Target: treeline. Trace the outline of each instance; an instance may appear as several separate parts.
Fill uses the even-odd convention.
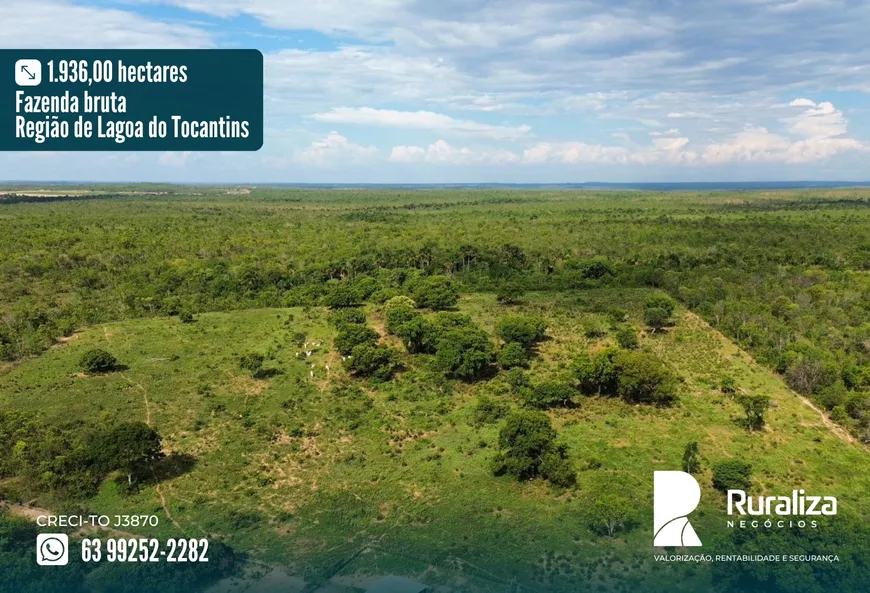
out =
[[[79,222],[61,203],[5,225],[4,254],[0,256],[3,301],[0,322],[0,359],[13,360],[40,353],[58,337],[86,325],[123,318],[273,306],[331,306],[385,301],[402,294],[414,299],[419,286],[433,277],[449,277],[460,292],[496,292],[504,303],[525,291],[579,290],[599,286],[663,288],[785,378],[796,391],[809,396],[865,440],[870,440],[870,276],[870,245],[863,216],[865,199],[850,197],[724,201],[711,196],[705,201],[676,197],[657,202],[627,195],[598,200],[544,200],[541,196],[488,194],[462,201],[487,203],[490,211],[464,210],[446,194],[430,203],[444,209],[417,214],[404,206],[430,202],[396,193],[391,206],[360,208],[360,197],[320,191],[328,209],[308,205],[288,211],[268,200],[215,203],[216,213],[179,201],[174,209],[131,200],[100,202],[99,209]],[[844,209],[831,213],[806,213],[803,206],[831,202]],[[754,213],[755,203],[776,211]]]
[[[117,422],[109,420],[94,423],[76,422],[67,423],[47,422],[34,413],[2,411],[0,415],[0,478],[17,478],[20,482],[16,490],[26,493],[46,493],[60,500],[83,500],[95,495],[103,481],[112,473],[116,473],[119,485],[126,490],[135,489],[139,484],[155,479],[158,462],[163,458],[160,434],[142,422]]]

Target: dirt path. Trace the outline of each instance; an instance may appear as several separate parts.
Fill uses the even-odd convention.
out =
[[[135,382],[124,374],[120,375],[129,383],[142,391],[143,395],[146,413],[146,417],[145,421],[148,426],[152,426],[151,409],[147,389],[144,385]],[[178,530],[185,534],[186,532],[172,515],[170,511],[164,494],[159,483],[155,488],[166,516]]]
[[[159,497],[164,511],[167,517],[173,524],[177,528],[182,532],[186,534],[186,532],[174,518],[169,510],[166,499],[163,493],[160,485],[159,484],[155,487]]]
[[[151,426],[152,422],[150,404],[147,389],[140,383],[135,382],[124,374],[120,375],[129,383],[137,388],[142,391],[144,400],[146,415],[146,425]]]
[[[826,427],[839,438],[844,441],[853,444],[857,444],[866,450],[870,451],[869,447],[860,443],[846,430],[831,420],[826,413],[806,397],[792,390],[785,385],[788,392],[795,396],[806,406],[818,414],[824,426]],[[737,344],[730,340],[723,334],[711,326],[699,316],[691,312],[686,312],[685,316],[692,319],[714,334],[719,340],[732,346],[741,357],[746,357],[752,364],[764,369],[778,378],[782,381],[782,377],[757,362],[751,354],[741,349]]]

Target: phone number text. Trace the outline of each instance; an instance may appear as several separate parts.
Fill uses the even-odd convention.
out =
[[[207,539],[170,539],[163,543],[156,539],[138,538],[121,539],[115,538],[103,539],[83,539],[81,543],[81,557],[83,562],[156,562],[198,562],[203,563],[209,561],[207,556],[209,545]]]

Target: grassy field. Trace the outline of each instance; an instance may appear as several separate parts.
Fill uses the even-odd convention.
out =
[[[517,405],[502,375],[474,384],[446,381],[432,369],[431,357],[403,355],[404,370],[390,383],[350,381],[332,344],[333,331],[321,306],[201,313],[191,325],[161,316],[97,324],[72,335],[37,358],[7,367],[0,376],[0,407],[37,411],[49,420],[113,418],[147,421],[163,435],[165,451],[179,458],[179,474],[124,497],[110,481],[85,506],[96,513],[157,513],[162,523],[150,536],[184,534],[222,539],[260,563],[280,566],[312,584],[330,579],[358,582],[371,575],[398,573],[461,589],[464,583],[496,591],[515,578],[523,590],[576,590],[580,584],[624,591],[640,586],[692,591],[709,589],[710,571],[652,562],[652,471],[679,468],[685,443],[698,441],[702,458],[701,485],[705,495],[692,524],[706,543],[727,536],[722,500],[710,488],[710,464],[737,457],[753,463],[754,494],[778,494],[798,487],[839,497],[841,514],[864,520],[870,515],[868,452],[772,374],[694,314],[679,308],[676,325],[664,332],[642,334],[641,345],[674,366],[681,378],[679,403],[669,408],[629,405],[615,398],[580,397],[578,408],[548,411],[579,472],[576,488],[560,490],[539,481],[524,483],[493,476],[489,463],[497,444],[498,424],[475,426],[471,409],[483,394]],[[594,318],[607,325],[601,310],[615,303],[627,311],[633,325],[642,326],[642,302],[652,289],[607,288],[529,294],[519,306],[499,305],[492,294],[465,294],[457,307],[491,332],[499,318],[516,311],[542,314],[549,324],[549,339],[540,345],[529,372],[534,381],[565,376],[576,353],[612,344],[613,336],[585,339],[583,329]],[[627,497],[637,509],[635,527],[612,538],[593,535],[587,521],[588,508],[605,492]],[[735,377],[740,391],[769,395],[773,402],[763,433],[750,433],[738,423],[743,410],[716,386],[725,374]],[[84,376],[77,370],[80,354],[96,346],[113,352],[124,368],[103,376]],[[250,350],[268,355],[264,373],[254,379],[239,368],[237,356]],[[359,408],[354,394],[340,390],[347,384],[359,385],[373,406]],[[366,305],[369,324],[384,333],[379,307]]]

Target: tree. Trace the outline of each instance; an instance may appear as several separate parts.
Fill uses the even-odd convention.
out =
[[[496,297],[497,302],[506,305],[510,305],[519,303],[524,295],[524,291],[521,285],[516,282],[504,282],[497,288]]]
[[[576,392],[572,386],[566,383],[554,381],[549,381],[537,385],[531,390],[524,392],[524,403],[532,408],[543,409],[558,407],[568,407],[572,405],[574,396]]]
[[[363,325],[345,325],[339,331],[334,340],[334,347],[341,355],[349,355],[358,346],[364,344],[376,344],[381,336],[374,330]]]
[[[670,325],[671,323],[670,314],[665,309],[657,307],[650,308],[646,308],[644,312],[644,321],[654,332]]]
[[[128,485],[133,485],[135,478],[141,479],[151,467],[153,463],[163,457],[161,436],[154,429],[142,422],[124,422],[117,425],[103,435],[99,445],[100,456],[110,469],[116,469],[122,471],[127,477]]]
[[[414,317],[403,323],[396,329],[395,333],[402,341],[409,353],[415,354],[424,353],[433,353],[435,349],[437,337],[435,328],[431,322],[423,316],[415,313]]]
[[[698,473],[700,470],[699,449],[697,441],[691,441],[686,444],[682,460],[682,467],[684,472],[692,474]]]
[[[350,356],[345,362],[345,366],[351,374],[363,377],[371,377],[386,381],[390,380],[397,369],[399,365],[397,352],[389,347],[367,343],[356,346],[352,351]]]
[[[515,315],[506,317],[500,320],[496,328],[496,335],[507,343],[516,342],[528,349],[546,338],[546,333],[547,325],[543,318],[536,316]]]
[[[597,497],[595,501],[589,508],[589,526],[596,533],[612,537],[619,531],[631,527],[635,519],[635,503],[623,496],[608,493]]]
[[[557,434],[548,417],[541,412],[520,410],[508,415],[505,425],[499,430],[499,444],[500,452],[495,461],[494,468],[496,475],[507,474],[519,480],[528,480],[538,476],[544,457],[555,443]]]
[[[397,334],[398,330],[402,325],[421,315],[416,310],[417,306],[416,302],[411,298],[404,296],[397,296],[388,300],[383,306],[382,311],[386,322],[385,326],[387,331],[392,334]]]
[[[323,304],[332,309],[352,307],[358,307],[362,302],[358,291],[355,286],[345,282],[335,285],[323,300]]]
[[[456,305],[459,299],[459,295],[452,280],[449,277],[436,275],[425,278],[416,289],[414,293],[414,298],[418,306],[428,308],[434,310],[441,310],[448,309]]]
[[[528,352],[520,343],[512,342],[504,345],[500,350],[498,354],[497,360],[499,364],[503,369],[507,370],[518,367],[524,367],[528,365]]]
[[[649,403],[659,405],[669,405],[676,397],[676,389],[677,381],[675,376],[668,366],[653,355],[645,352],[637,351],[626,351],[620,353],[615,360],[618,375],[617,392],[620,397],[631,403]]]
[[[618,344],[621,348],[631,350],[639,347],[639,340],[637,331],[631,327],[626,326],[619,329],[616,333],[615,337]]]
[[[264,357],[261,353],[251,352],[243,355],[239,358],[239,365],[241,369],[249,372],[252,378],[258,374],[262,368],[264,361]]]
[[[482,330],[474,326],[452,329],[444,333],[439,340],[436,347],[436,365],[449,377],[467,380],[472,380],[480,377],[489,366],[493,358],[493,348],[488,335]]]
[[[749,430],[759,430],[763,428],[765,424],[765,415],[770,406],[771,400],[769,396],[765,395],[755,395],[741,394],[737,399],[738,403],[743,407],[746,417],[745,421],[746,425]]]
[[[618,384],[619,374],[616,360],[619,355],[620,351],[614,348],[607,348],[593,355],[584,352],[573,361],[572,370],[579,383],[579,387],[582,392],[589,395],[616,395]]]
[[[662,309],[668,318],[675,312],[676,304],[674,300],[668,296],[663,294],[654,294],[649,296],[648,296],[644,303],[645,309]]]
[[[714,488],[723,492],[730,490],[748,490],[751,485],[751,465],[739,459],[731,459],[715,463],[712,468],[713,476],[712,481]]]
[[[117,359],[110,353],[101,349],[93,349],[84,353],[79,362],[79,366],[85,374],[99,374],[112,372],[117,366]]]
[[[790,387],[799,393],[806,395],[813,395],[835,382],[838,374],[837,364],[820,353],[812,352],[797,354],[793,353],[793,359],[788,365],[785,376]]]

